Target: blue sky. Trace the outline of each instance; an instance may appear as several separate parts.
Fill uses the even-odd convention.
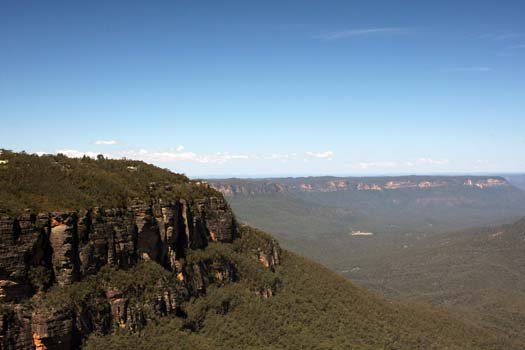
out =
[[[182,1],[50,1],[0,0],[0,148],[74,155],[102,153],[112,157],[137,158],[194,176],[227,175],[278,175],[521,172],[525,171],[525,2],[521,1]]]

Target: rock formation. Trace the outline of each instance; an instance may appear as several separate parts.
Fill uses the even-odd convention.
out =
[[[232,212],[223,198],[219,194],[195,200],[180,199],[166,202],[159,199],[148,204],[138,201],[130,207],[108,209],[94,208],[79,212],[25,213],[18,217],[0,216],[0,298],[2,305],[0,316],[0,349],[20,350],[25,349],[76,349],[90,333],[108,334],[121,327],[137,332],[151,320],[171,314],[183,314],[182,303],[192,297],[203,295],[211,283],[221,284],[238,281],[239,277],[235,263],[221,256],[191,261],[185,259],[189,251],[205,248],[212,242],[230,243],[240,236],[239,230]],[[91,277],[110,267],[115,271],[133,268],[141,261],[154,262],[173,277],[159,279],[153,291],[144,289],[129,291],[95,286],[96,292],[88,294],[76,293],[72,302],[65,302],[59,293],[55,300],[47,295],[71,288],[80,283],[91,283]],[[254,257],[272,272],[280,262],[280,250],[276,241],[268,240],[258,248]],[[271,287],[253,291],[268,298],[276,291]]]
[[[244,180],[237,179],[215,180],[210,181],[209,185],[226,196],[280,193],[309,192],[367,191],[378,191],[412,189],[410,190],[440,188],[466,188],[485,189],[511,186],[504,178],[476,176],[467,177],[463,176],[446,177],[434,176],[401,176],[399,177],[370,177],[366,178],[342,177],[285,178]]]

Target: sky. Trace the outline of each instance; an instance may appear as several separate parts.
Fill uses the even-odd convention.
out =
[[[72,156],[104,154],[109,157],[139,159],[195,177],[409,174],[525,172],[525,1],[389,1],[285,1],[176,1],[56,1],[0,0],[0,148],[37,153],[62,153]]]

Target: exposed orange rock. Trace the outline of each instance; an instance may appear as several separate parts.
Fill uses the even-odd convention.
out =
[[[384,187],[386,189],[395,189],[410,188],[417,187],[417,185],[415,182],[409,181],[390,181],[386,183]]]
[[[444,182],[434,181],[423,181],[418,184],[419,189],[420,188],[430,188],[443,187],[448,185]]]
[[[360,190],[369,190],[378,191],[382,190],[382,188],[381,186],[377,184],[372,184],[360,183],[357,185],[357,189]]]
[[[59,221],[54,217],[52,218],[51,219],[51,227],[55,227],[64,225],[65,224]]]
[[[300,187],[302,190],[311,191],[313,188],[311,184],[302,183],[301,185],[300,183]]]
[[[260,263],[264,266],[268,268],[270,267],[270,264],[266,255],[260,253],[258,259]]]
[[[182,272],[179,272],[177,275],[177,280],[182,282],[183,280],[184,282],[184,276]]]
[[[47,350],[47,348],[41,340],[38,334],[37,333],[33,333],[33,342],[35,349],[36,350]]]
[[[504,186],[508,185],[508,183],[502,179],[488,178],[489,179],[473,181],[474,180],[470,179],[465,180],[464,184],[465,186],[474,187],[481,189],[493,187],[497,187]]]

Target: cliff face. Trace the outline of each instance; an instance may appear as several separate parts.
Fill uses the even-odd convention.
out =
[[[184,316],[183,303],[191,298],[205,294],[208,285],[234,282],[239,279],[236,263],[221,255],[188,260],[187,256],[190,251],[199,250],[214,242],[229,244],[239,237],[240,233],[232,212],[222,197],[218,195],[189,201],[182,199],[169,202],[158,201],[148,204],[138,202],[130,207],[109,209],[96,208],[82,212],[26,213],[16,218],[5,216],[0,217],[0,299],[3,303],[0,321],[0,349],[75,349],[90,333],[108,334],[120,328],[138,331],[151,320],[171,314]],[[275,241],[267,240],[251,256],[271,271],[279,262],[279,248]],[[136,286],[122,282],[120,287],[106,287],[104,278],[112,278],[120,272],[132,269],[138,278],[154,278]],[[274,293],[271,289],[263,291],[266,296]],[[142,264],[146,264],[151,270],[143,270]],[[153,289],[147,286],[153,282]]]
[[[460,176],[448,177],[431,176],[427,177],[417,176],[405,176],[403,177],[386,177],[352,178],[320,177],[244,180],[237,179],[217,180],[210,181],[210,186],[227,196],[281,193],[308,192],[366,191],[377,191],[411,189],[454,188],[469,188],[482,190],[489,188],[507,187],[511,185],[502,177],[464,177]]]

